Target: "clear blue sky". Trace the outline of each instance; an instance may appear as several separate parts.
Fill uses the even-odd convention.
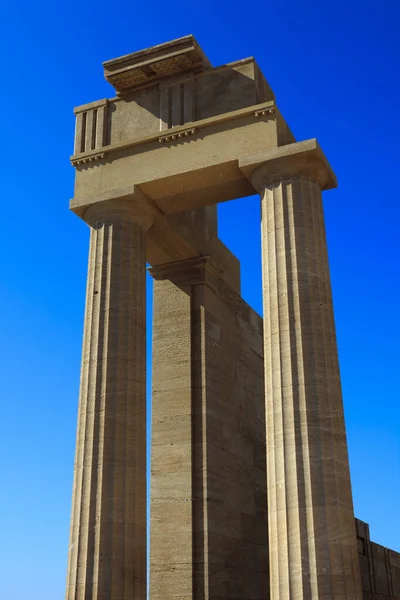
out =
[[[0,313],[1,317],[0,374],[1,421],[0,444],[1,481],[0,526],[2,543],[0,549],[1,595],[6,600],[61,600],[64,594],[89,229],[67,209],[73,190],[74,171],[69,164],[74,132],[73,106],[114,94],[102,77],[102,61],[193,32],[214,65],[255,55],[276,95],[278,104],[298,140],[317,137],[338,176],[339,189],[325,194],[326,219],[356,515],[370,523],[374,541],[400,550],[399,500],[400,496],[399,305],[399,151],[399,6],[397,0],[280,1],[271,3],[226,1],[179,2],[53,2],[12,0],[2,6],[0,17],[1,95],[1,158]],[[242,261],[244,298],[261,313],[259,205],[256,196],[220,207],[220,236]]]

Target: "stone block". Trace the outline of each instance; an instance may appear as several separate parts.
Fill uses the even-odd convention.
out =
[[[373,562],[375,579],[375,587],[376,593],[384,595],[389,595],[388,565],[387,565],[385,549],[384,547],[373,542],[372,541],[371,546]]]
[[[388,552],[389,557],[390,567],[392,586],[392,593],[395,598],[400,598],[400,553],[396,552],[390,549]]]

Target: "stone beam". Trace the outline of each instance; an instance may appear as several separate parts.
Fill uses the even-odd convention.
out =
[[[126,55],[103,63],[105,79],[114,87],[118,95],[122,95],[155,83],[172,75],[176,76],[188,73],[192,74],[203,71],[210,67],[209,61],[192,35],[184,37]]]
[[[190,211],[176,215],[165,215],[141,190],[138,185],[132,185],[124,189],[115,189],[110,193],[103,193],[93,198],[71,199],[70,209],[83,219],[86,212],[90,207],[95,205],[99,206],[112,200],[116,200],[139,204],[144,212],[150,210],[154,218],[153,224],[147,233],[146,261],[153,267],[202,256],[209,256],[218,269],[222,279],[238,293],[240,293],[240,264],[238,260],[219,239],[215,230],[215,223],[207,223],[199,215],[199,211]]]
[[[111,145],[72,157],[72,163],[76,168],[75,197],[77,202],[88,195],[95,197],[116,187],[132,185],[132,179],[163,212],[170,214],[253,194],[253,188],[238,166],[239,159],[278,147],[278,129],[274,101],[260,105],[249,107],[193,123],[189,126],[178,126],[173,128],[173,133],[162,135],[158,132],[140,139]]]

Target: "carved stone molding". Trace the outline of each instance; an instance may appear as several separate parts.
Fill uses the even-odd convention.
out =
[[[178,75],[183,73],[204,71],[212,66],[193,36],[189,35],[178,39],[108,61],[103,63],[105,79],[114,87],[118,95],[122,95],[140,87],[151,85],[155,82],[164,78]]]
[[[271,109],[259,110],[255,111],[254,114],[255,117],[258,118],[270,115],[272,115],[275,113],[275,109],[273,108],[269,108]]]
[[[162,136],[159,137],[158,140],[160,143],[183,140],[184,142],[184,138],[195,135],[196,131],[195,127],[182,131],[180,131],[174,134],[170,134]]]
[[[265,177],[262,184],[266,187],[271,187],[279,184],[283,182],[287,182],[300,180],[307,181],[317,184],[321,189],[323,185],[322,180],[314,175],[311,168],[310,171],[304,170],[303,172],[299,172],[293,175],[290,174],[282,175],[278,173],[271,173],[271,175]]]
[[[89,166],[90,163],[101,161],[105,159],[106,157],[106,152],[102,152],[97,154],[84,157],[77,159],[72,158],[71,161],[72,166],[76,167],[79,166]]]
[[[113,153],[158,141],[160,143],[170,142],[184,139],[194,135],[200,131],[207,128],[211,128],[226,122],[240,120],[259,114],[258,118],[263,117],[275,118],[275,109],[273,100],[260,104],[231,111],[222,115],[210,117],[192,122],[190,127],[186,126],[176,126],[163,130],[162,135],[159,132],[147,135],[141,138],[126,142],[111,144],[104,142],[103,147],[96,152],[96,149],[79,152],[75,150],[75,154],[71,156],[71,162],[73,166],[81,166],[94,161],[92,160],[100,160]],[[91,105],[84,105],[85,110],[89,110]],[[77,118],[82,115],[82,111],[77,114]],[[75,144],[76,148],[82,147],[79,144]]]

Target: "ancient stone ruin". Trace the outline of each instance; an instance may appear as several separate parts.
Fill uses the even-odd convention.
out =
[[[96,101],[76,108],[75,150],[71,160],[76,169],[75,190],[70,207],[91,229],[67,590],[66,600],[160,600],[348,600],[400,598],[400,555],[370,542],[368,526],[354,518],[321,192],[336,186],[335,176],[315,138],[297,143],[279,110],[273,93],[253,57],[213,68],[192,35],[103,63],[105,76],[117,93],[115,98]],[[256,194],[260,194],[264,320],[240,297],[240,262],[218,238],[216,203]],[[154,281],[151,473],[150,565],[147,560],[146,509],[146,262]],[[149,593],[145,590],[148,569],[150,573]]]

